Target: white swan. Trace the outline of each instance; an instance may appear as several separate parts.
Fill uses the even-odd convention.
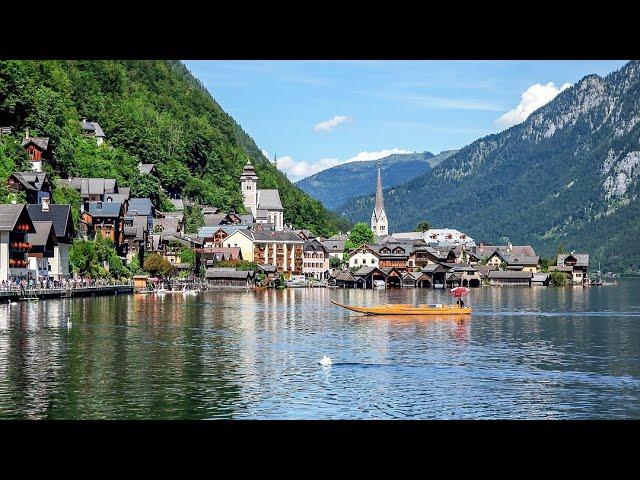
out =
[[[66,325],[67,329],[73,328],[72,327],[72,322],[70,318],[71,317],[67,317]]]
[[[330,366],[332,365],[332,361],[331,358],[325,355],[326,356],[323,356],[319,363],[323,366]]]

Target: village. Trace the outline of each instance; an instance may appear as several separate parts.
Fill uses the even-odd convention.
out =
[[[388,232],[389,221],[385,212],[380,165],[378,171],[375,203],[370,225],[373,240],[346,248],[352,233],[340,233],[328,238],[317,237],[311,231],[285,224],[284,209],[277,189],[260,189],[258,174],[248,160],[238,180],[246,213],[224,212],[214,207],[201,207],[204,224],[194,233],[185,232],[185,209],[189,204],[187,199],[172,198],[173,211],[161,212],[150,198],[131,198],[130,189],[121,185],[114,178],[68,178],[52,180],[43,167],[50,158],[49,137],[30,136],[28,129],[21,144],[29,155],[31,171],[15,172],[8,179],[8,191],[24,195],[25,203],[0,204],[0,291],[23,287],[53,288],[98,280],[79,276],[72,268],[69,255],[74,239],[110,238],[122,262],[140,273],[130,278],[110,282],[134,285],[137,291],[151,292],[161,286],[189,282],[208,288],[297,287],[335,287],[350,288],[405,287],[434,288],[496,286],[527,286],[557,284],[590,285],[588,253],[559,253],[554,262],[543,262],[530,245],[495,245],[477,244],[472,237],[455,229],[429,228],[412,232]],[[79,228],[73,226],[72,205],[53,203],[52,190],[56,186],[74,189],[81,197]],[[84,119],[78,123],[82,133],[100,145],[106,140],[100,124]],[[139,163],[140,175],[155,175],[155,165]],[[152,255],[168,268],[152,268],[145,262]],[[3,134],[12,132],[10,128],[2,127]]]

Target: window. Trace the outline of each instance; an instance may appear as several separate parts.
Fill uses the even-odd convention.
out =
[[[358,260],[356,257],[354,260],[354,264],[358,264]]]
[[[373,257],[371,260],[371,264],[375,264],[375,260]]]

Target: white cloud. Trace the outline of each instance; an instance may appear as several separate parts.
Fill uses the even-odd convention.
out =
[[[317,123],[314,127],[314,131],[318,132],[323,131],[328,132],[348,120],[348,117],[343,115],[337,115],[332,118],[328,120]]]
[[[564,84],[558,89],[552,81],[544,85],[537,83],[531,86],[522,94],[520,103],[513,109],[509,111],[494,121],[495,126],[505,129],[522,122],[527,119],[532,112],[546,104],[552,100],[562,91],[570,87],[570,83]]]
[[[296,181],[337,165],[351,162],[375,160],[394,154],[409,153],[413,151],[397,148],[385,149],[371,152],[363,151],[352,157],[345,160],[341,160],[337,158],[324,158],[314,162],[309,162],[305,160],[297,161],[292,156],[286,156],[278,158],[277,168],[286,174],[292,181]]]

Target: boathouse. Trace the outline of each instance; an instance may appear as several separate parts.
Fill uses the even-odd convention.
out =
[[[529,271],[521,271],[507,270],[505,271],[495,270],[490,271],[488,276],[490,285],[495,286],[531,286],[531,282],[533,275],[533,273]]]
[[[344,288],[365,288],[365,279],[360,276],[355,276],[349,272],[341,272],[335,279],[336,286]]]
[[[234,269],[224,268],[210,268],[206,270],[205,275],[209,287],[224,287],[249,288],[254,285],[255,275],[255,271],[239,271]]]

